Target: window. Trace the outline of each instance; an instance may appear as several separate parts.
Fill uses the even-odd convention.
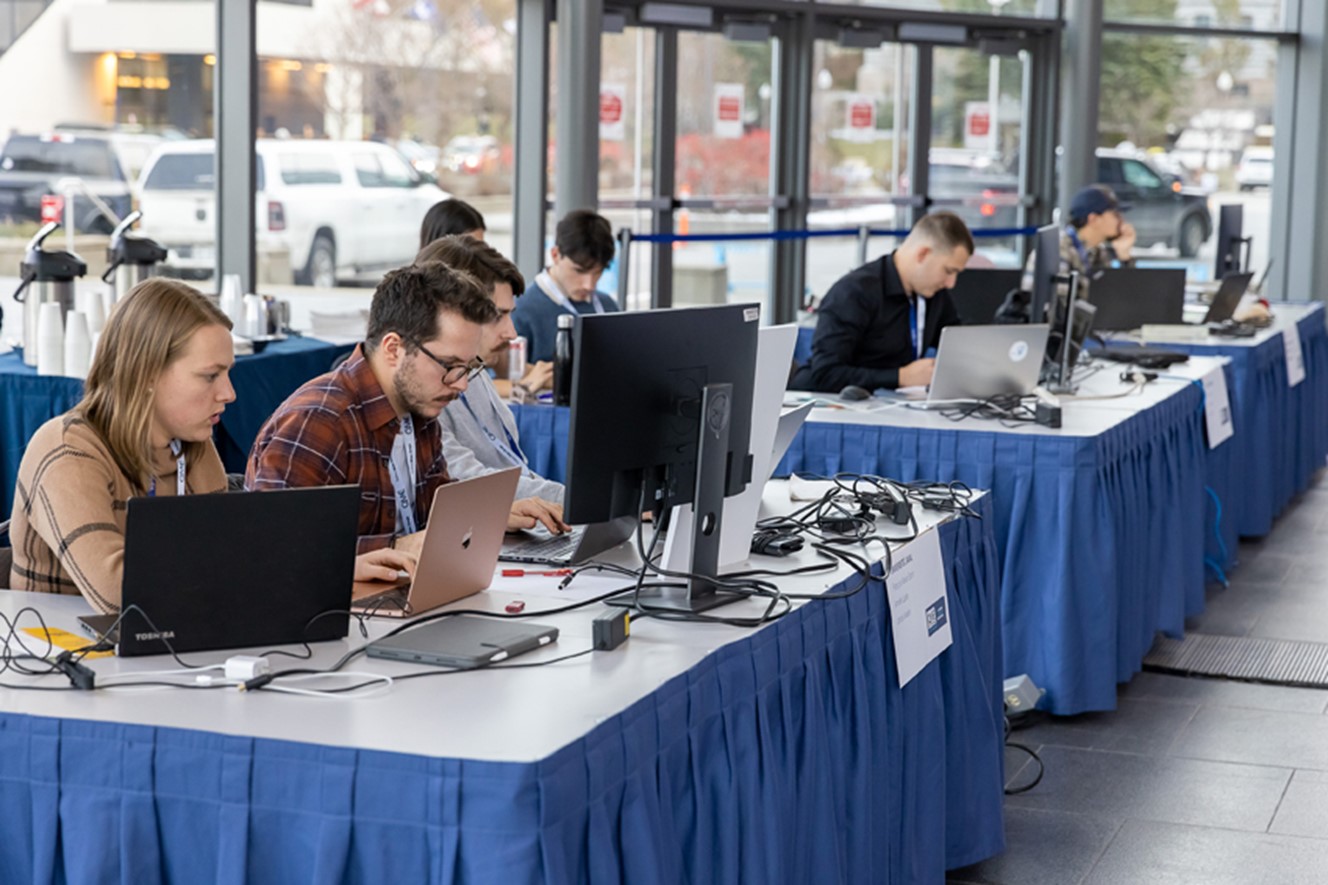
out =
[[[205,153],[168,153],[161,155],[143,183],[143,189],[164,191],[181,190],[211,190],[215,185],[214,156],[212,152]]]
[[[342,178],[338,163],[333,155],[320,153],[284,153],[280,155],[281,179],[286,185],[341,184]]]
[[[1108,21],[1191,25],[1197,27],[1209,27],[1275,31],[1284,27],[1284,12],[1285,0],[1104,0],[1104,18]]]
[[[1159,189],[1163,187],[1163,183],[1161,179],[1139,161],[1131,160],[1125,160],[1121,165],[1124,181],[1129,184],[1142,189]]]
[[[364,152],[355,152],[352,157],[358,181],[362,187],[370,188],[387,187],[388,183],[379,163],[379,158],[374,153]]]
[[[417,176],[412,173],[411,168],[402,157],[392,151],[383,151],[378,154],[378,159],[380,166],[384,187],[408,188],[413,186],[417,180]]]

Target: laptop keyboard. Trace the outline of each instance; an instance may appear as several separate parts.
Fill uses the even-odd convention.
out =
[[[569,560],[579,544],[583,530],[575,529],[563,535],[543,534],[531,534],[504,542],[502,557],[512,559],[527,559],[544,561],[551,560]]]

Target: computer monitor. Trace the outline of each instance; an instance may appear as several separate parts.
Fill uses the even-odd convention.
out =
[[[1038,229],[1035,244],[1035,255],[1031,293],[1029,321],[1035,324],[1052,321],[1054,326],[1054,314],[1048,312],[1049,307],[1054,303],[1060,263],[1060,228],[1055,225],[1048,225]]]
[[[653,584],[639,596],[651,606],[698,612],[739,598],[716,587],[723,498],[741,493],[751,479],[750,429],[760,311],[754,304],[581,315],[573,329],[573,361],[564,514],[570,523],[601,522],[650,510],[658,520],[668,508],[692,502],[696,515],[692,540],[692,576],[683,584]]]
[[[964,325],[987,325],[993,322],[997,312],[1011,291],[1021,287],[1023,272],[1019,269],[976,268],[964,270],[957,278],[956,283],[949,292]]]
[[[1248,249],[1250,241],[1243,236],[1243,206],[1239,204],[1220,205],[1217,237],[1214,280],[1220,280],[1230,274],[1243,272],[1247,263],[1242,253]]]

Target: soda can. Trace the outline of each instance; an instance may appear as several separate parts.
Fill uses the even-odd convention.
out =
[[[527,341],[523,336],[518,336],[510,342],[508,361],[508,378],[514,382],[520,380],[525,373],[527,365]]]

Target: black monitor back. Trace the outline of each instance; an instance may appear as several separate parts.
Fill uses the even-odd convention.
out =
[[[573,329],[573,378],[567,454],[565,519],[582,524],[641,514],[641,486],[646,486],[646,507],[682,505],[692,500],[699,426],[699,402],[705,384],[732,383],[730,444],[724,492],[727,497],[741,492],[751,478],[750,427],[760,308],[748,304],[581,315]]]
[[[1009,292],[1020,287],[1024,271],[1017,269],[966,269],[958,275],[956,284],[950,291],[962,323],[966,325],[986,325],[992,323],[996,314]]]
[[[1103,270],[1089,281],[1089,302],[1095,306],[1094,329],[1099,332],[1133,330],[1145,324],[1178,324],[1183,322],[1186,271],[1182,269],[1162,268],[1116,268]]]

